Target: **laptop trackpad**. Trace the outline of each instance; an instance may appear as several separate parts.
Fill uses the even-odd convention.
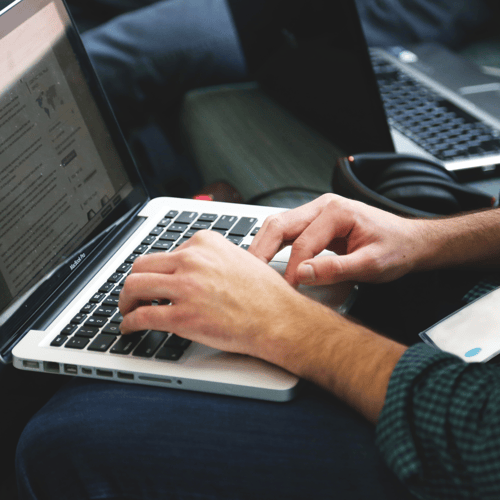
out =
[[[298,291],[308,297],[336,310],[342,314],[346,314],[354,302],[357,294],[357,286],[351,282],[338,283],[340,284],[317,286],[313,286],[299,285]],[[269,265],[283,276],[286,270],[287,262],[272,260]],[[282,253],[280,252],[277,257]]]

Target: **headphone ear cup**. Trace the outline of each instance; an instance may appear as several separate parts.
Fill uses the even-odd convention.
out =
[[[447,171],[442,165],[411,155],[402,155],[394,153],[362,153],[354,156],[339,158],[332,174],[332,191],[341,195],[361,201],[398,214],[419,217],[432,217],[436,215],[445,215],[482,208],[491,208],[496,200],[486,193],[466,185],[461,185],[456,179],[456,174]]]
[[[371,183],[371,189],[378,191],[380,185],[390,180],[405,177],[425,176],[449,182],[456,182],[456,176],[453,172],[449,172],[437,165],[420,163],[414,162],[403,162],[390,165],[379,173]]]
[[[436,214],[447,215],[453,214],[462,210],[456,197],[446,189],[438,186],[426,185],[420,185],[402,185],[386,189],[381,194],[387,198],[395,202],[415,209],[428,211]]]

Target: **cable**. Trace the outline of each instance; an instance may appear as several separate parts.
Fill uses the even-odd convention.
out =
[[[272,195],[277,194],[281,192],[300,191],[307,193],[318,195],[318,196],[326,193],[329,191],[323,191],[311,189],[295,186],[287,186],[285,187],[277,188],[254,196],[244,202],[247,204],[255,204],[262,199]]]

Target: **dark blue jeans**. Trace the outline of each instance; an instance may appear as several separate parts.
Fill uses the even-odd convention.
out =
[[[293,401],[284,404],[159,388],[86,380],[72,380],[33,418],[25,429],[18,445],[17,460],[18,485],[21,499],[53,500],[62,499],[214,499],[275,500],[279,499],[406,500],[411,498],[384,464],[374,444],[374,427],[332,396],[310,385]]]

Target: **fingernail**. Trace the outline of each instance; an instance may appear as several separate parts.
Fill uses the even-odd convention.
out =
[[[298,278],[300,283],[306,283],[315,281],[316,277],[315,276],[314,270],[312,266],[307,264],[304,264],[299,266],[298,271]]]

